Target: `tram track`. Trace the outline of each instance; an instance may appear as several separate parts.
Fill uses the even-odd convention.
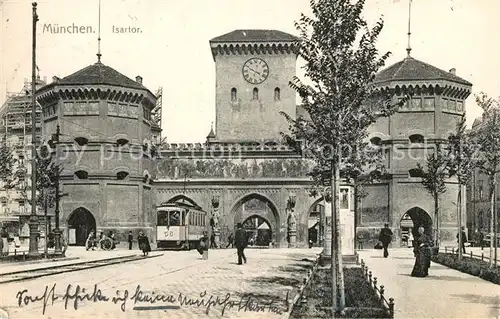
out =
[[[141,256],[137,255],[133,256],[124,256],[107,259],[90,261],[45,267],[31,270],[25,270],[6,273],[0,275],[0,284],[3,284],[28,280],[65,273],[78,271],[101,267],[136,261],[148,259],[163,256],[163,254],[157,254],[159,255],[145,256]]]

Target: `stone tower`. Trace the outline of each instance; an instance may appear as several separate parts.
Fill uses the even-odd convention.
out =
[[[61,190],[69,195],[62,198],[60,208],[60,223],[68,239],[70,244],[83,245],[90,230],[113,231],[120,240],[125,240],[129,230],[133,231],[135,237],[140,229],[149,233],[154,225],[153,202],[151,186],[153,168],[151,136],[153,131],[159,130],[151,120],[151,110],[155,107],[156,98],[142,83],[142,78],[137,76],[135,82],[110,67],[98,62],[61,79],[54,78],[54,82],[38,90],[38,100],[43,109],[43,135],[46,140],[57,131],[55,126],[59,125],[61,134],[57,157],[64,169],[61,176]]]
[[[434,201],[421,182],[421,172],[416,168],[419,162],[426,169],[426,156],[435,150],[437,144],[447,142],[448,136],[456,131],[456,124],[465,114],[465,102],[471,91],[472,84],[456,75],[456,69],[445,71],[409,56],[405,59],[381,71],[376,78],[376,85],[382,90],[390,93],[394,103],[406,96],[410,96],[408,102],[390,117],[381,119],[371,127],[370,142],[384,148],[386,157],[387,179],[367,187],[368,196],[362,200],[358,224],[358,231],[371,230],[373,237],[387,221],[393,229],[396,236],[400,238],[402,234],[417,230],[418,226],[424,226],[428,234],[435,236],[437,219],[440,225],[441,241],[454,241],[457,230],[457,199],[458,185],[455,179],[448,179],[447,190],[441,197],[439,204],[439,216],[435,216]],[[465,225],[465,189],[463,191],[463,225]],[[396,240],[395,245],[400,245]]]
[[[296,111],[296,93],[288,84],[296,73],[296,66],[297,52],[294,42],[298,39],[294,36],[277,30],[236,30],[210,40],[210,44],[216,67],[216,136],[215,141],[245,141],[274,140],[280,138],[280,132],[288,131],[288,125],[285,119],[279,112],[283,111],[290,115],[295,117]]]

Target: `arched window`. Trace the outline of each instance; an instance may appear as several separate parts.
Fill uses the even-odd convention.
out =
[[[424,137],[422,135],[418,134],[414,134],[410,136],[409,135],[409,139],[411,143],[424,143]]]
[[[233,101],[233,102],[237,101],[237,90],[236,88],[232,88],[231,91],[231,101]]]
[[[130,173],[123,171],[121,171],[117,173],[117,179],[120,180],[124,180],[129,174]]]
[[[274,90],[274,100],[280,100],[280,90],[277,86]]]
[[[88,179],[88,173],[86,171],[80,170],[75,172],[75,176],[79,179]]]
[[[376,146],[380,146],[382,143],[382,141],[380,137],[374,137],[370,139],[371,144]]]
[[[253,91],[253,100],[257,100],[259,99],[258,92],[258,88],[254,88]]]
[[[77,137],[74,139],[76,143],[80,146],[87,145],[88,143],[88,139],[83,137]]]
[[[410,169],[409,172],[410,177],[422,177],[424,176],[424,172],[420,169],[416,168],[414,169]]]
[[[123,146],[129,143],[129,141],[127,139],[121,138],[117,140],[117,145],[119,146]]]

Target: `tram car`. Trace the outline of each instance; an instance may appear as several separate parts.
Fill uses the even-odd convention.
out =
[[[199,242],[199,239],[203,236],[203,232],[207,230],[207,221],[206,223],[207,214],[201,207],[186,203],[174,202],[176,203],[168,203],[157,206],[157,219],[156,230],[157,248],[163,248],[184,249],[189,250],[195,248]]]

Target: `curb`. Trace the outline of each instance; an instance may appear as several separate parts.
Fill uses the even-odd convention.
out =
[[[283,319],[287,319],[291,318],[291,315],[294,307],[302,297],[306,287],[307,287],[318,267],[320,258],[321,258],[321,255],[318,255],[315,260],[313,266],[313,268],[308,272],[307,277],[303,279],[303,283],[298,290],[298,293],[294,298],[291,304],[288,304],[289,309],[283,314],[281,318]]]
[[[81,258],[82,257],[64,257],[62,258],[54,258],[35,260],[31,261],[13,262],[0,262],[0,266],[3,265],[16,266],[29,265],[40,264],[44,264],[53,262],[66,261],[77,260]]]

